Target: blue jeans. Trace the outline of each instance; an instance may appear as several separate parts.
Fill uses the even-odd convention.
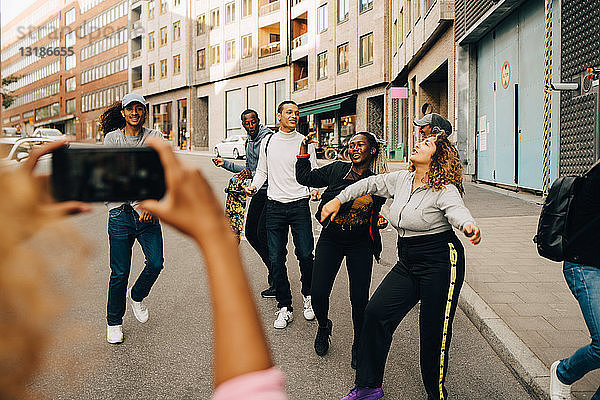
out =
[[[267,240],[269,257],[276,293],[279,308],[286,307],[292,311],[292,296],[285,263],[287,254],[287,244],[290,227],[295,248],[295,254],[298,260],[301,274],[302,294],[306,296],[311,295],[311,285],[313,265],[313,256],[314,242],[309,202],[308,198],[288,203],[283,203],[272,200],[267,200],[266,211],[266,220]]]
[[[557,369],[557,375],[560,381],[566,384],[572,384],[583,377],[587,373],[593,370],[600,368],[600,268],[582,265],[569,262],[565,262],[563,269],[564,275],[571,291],[577,300],[581,309],[586,324],[590,332],[591,340],[590,344],[579,349],[570,357],[561,361]],[[592,400],[600,400],[600,386],[592,398]]]
[[[138,213],[132,208],[127,205],[109,210],[108,228],[110,251],[110,264],[111,272],[109,284],[107,310],[107,325],[121,325],[126,306],[126,293],[131,264],[132,248],[136,238],[140,244],[145,257],[145,267],[131,289],[132,300],[139,301],[143,300],[148,294],[163,267],[163,241],[161,227],[158,222],[152,223],[140,222]]]

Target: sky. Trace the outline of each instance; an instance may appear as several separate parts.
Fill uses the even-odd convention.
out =
[[[35,0],[1,0],[1,12],[0,10],[1,26],[3,27],[9,22],[16,17],[19,13],[23,11],[32,4],[33,4]]]

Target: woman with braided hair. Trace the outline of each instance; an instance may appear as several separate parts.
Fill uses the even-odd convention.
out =
[[[378,214],[386,199],[368,194],[357,199],[343,208],[336,218],[323,223],[323,228],[316,246],[311,288],[313,309],[318,322],[318,327],[314,345],[316,353],[322,357],[328,353],[333,321],[328,319],[329,299],[335,278],[345,256],[350,286],[350,295],[354,333],[351,365],[355,369],[360,333],[365,309],[369,296],[373,258],[379,259],[382,246],[378,229],[388,223]],[[369,132],[358,132],[348,140],[348,151],[351,161],[337,161],[319,168],[312,169],[308,157],[308,144],[316,142],[316,133],[309,134],[301,144],[296,166],[296,179],[300,184],[310,187],[327,187],[322,195],[322,201],[317,211],[317,219],[323,205],[353,183],[373,175],[386,167],[377,137]]]
[[[422,377],[429,400],[447,399],[445,382],[452,324],[464,275],[465,265],[464,250],[452,227],[462,231],[476,246],[480,241],[480,231],[461,197],[464,192],[462,184],[462,168],[458,153],[445,132],[434,127],[431,136],[416,145],[411,154],[408,170],[372,176],[350,185],[324,206],[321,212],[321,221],[335,220],[342,204],[368,194],[394,199],[390,208],[390,222],[398,232],[398,261],[379,286],[366,307],[358,353],[355,386],[343,400],[373,400],[383,397],[382,385],[385,365],[394,332],[406,314],[420,301],[420,360]]]

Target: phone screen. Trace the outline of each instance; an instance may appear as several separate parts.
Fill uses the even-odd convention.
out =
[[[162,198],[165,192],[164,171],[158,155],[154,149],[146,147],[140,148],[122,148],[99,147],[95,148],[61,148],[53,153],[51,183],[53,196],[57,201],[74,200],[89,202],[112,201],[127,201]]]

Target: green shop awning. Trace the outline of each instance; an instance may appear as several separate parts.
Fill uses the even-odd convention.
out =
[[[307,105],[300,108],[300,115],[301,117],[314,114],[318,114],[331,111],[337,110],[342,107],[342,103],[354,96],[350,95],[344,97],[316,104]]]

